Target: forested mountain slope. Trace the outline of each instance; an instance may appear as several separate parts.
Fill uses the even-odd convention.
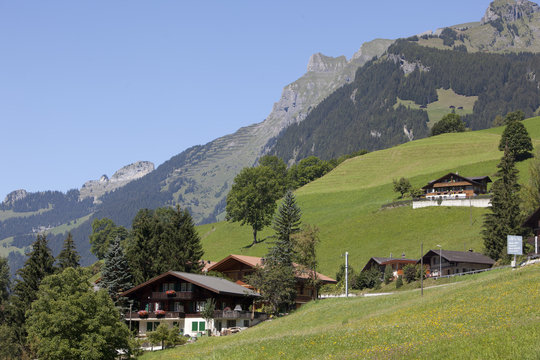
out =
[[[429,132],[427,110],[400,105],[399,101],[408,100],[422,108],[439,100],[437,89],[450,89],[459,95],[478,98],[474,104],[472,113],[464,117],[467,126],[474,130],[491,127],[495,117],[521,108],[527,116],[532,116],[540,106],[540,55],[531,53],[509,54],[469,53],[461,51],[443,50],[418,45],[415,41],[399,40],[391,46],[383,57],[368,63],[357,71],[354,82],[344,85],[313,110],[303,122],[289,126],[277,141],[271,152],[286,161],[301,159],[312,155],[328,159],[348,153],[355,149],[377,150],[427,136]]]

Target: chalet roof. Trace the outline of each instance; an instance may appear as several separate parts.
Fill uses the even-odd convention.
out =
[[[447,261],[452,262],[472,263],[494,265],[495,261],[487,256],[482,254],[469,251],[459,251],[441,250],[435,250],[431,249],[423,257],[424,259],[433,257],[434,256],[440,256],[446,259]],[[420,260],[417,261],[420,262]]]
[[[378,264],[379,265],[384,265],[392,263],[401,263],[399,262],[408,263],[416,263],[418,259],[410,259],[399,257],[373,257],[368,260],[368,261],[362,270],[362,271],[367,270],[368,266],[369,266],[370,262],[374,262]]]
[[[540,218],[540,208],[538,208],[535,212],[528,217],[522,225],[522,227],[526,227],[534,229],[538,227],[538,221]]]
[[[183,272],[168,271],[151,279],[122,293],[121,296],[126,296],[133,292],[158,280],[169,275],[174,276],[178,278],[194,284],[213,292],[219,294],[243,296],[252,296],[256,297],[261,295],[253,291],[235,283],[225,279],[217,277]]]
[[[253,268],[258,266],[260,267],[264,266],[264,262],[262,257],[258,257],[232,254],[218,262],[208,268],[209,271],[219,271],[220,267],[231,260],[235,260],[240,262]],[[293,263],[296,270],[296,278],[303,279],[309,279],[309,273],[303,269],[303,266],[295,263]],[[337,281],[323,274],[316,272],[318,279],[324,282],[331,283],[336,283]]]
[[[453,184],[457,186],[461,185],[465,185],[462,183],[465,182],[472,183],[477,185],[481,185],[480,181],[486,180],[486,182],[492,182],[489,176],[467,177],[462,176],[456,173],[451,172],[435,180],[430,181],[430,182],[421,189],[424,189],[430,187],[434,184],[439,182],[444,179],[450,176],[453,176],[459,178],[464,181],[458,182]]]

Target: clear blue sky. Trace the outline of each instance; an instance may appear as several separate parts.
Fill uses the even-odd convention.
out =
[[[0,201],[12,190],[23,188],[30,191],[79,189],[85,181],[98,178],[103,174],[110,176],[121,167],[138,160],[149,160],[158,165],[192,145],[203,144],[246,125],[262,121],[270,112],[283,87],[304,74],[310,54],[318,52],[331,56],[345,55],[349,59],[363,42],[378,38],[399,38],[445,26],[480,20],[489,4],[487,0],[421,1],[184,1],[37,1],[18,1],[0,0],[0,170]]]

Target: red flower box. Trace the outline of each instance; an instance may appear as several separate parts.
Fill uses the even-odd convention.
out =
[[[159,317],[157,318],[165,316],[165,313],[167,313],[163,310],[156,310],[155,313],[156,317]]]
[[[167,290],[166,293],[167,296],[172,296],[176,295],[176,291],[174,290]]]
[[[147,318],[148,316],[148,311],[144,310],[140,310],[139,312],[138,310],[138,314],[140,318]]]

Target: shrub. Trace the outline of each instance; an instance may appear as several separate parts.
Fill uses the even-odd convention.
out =
[[[409,264],[410,265],[406,265],[403,269],[403,271],[405,279],[406,282],[409,283],[416,280],[417,272],[416,266]]]
[[[389,284],[393,279],[393,270],[391,266],[392,265],[386,265],[384,275],[384,282],[385,284]]]
[[[397,280],[396,281],[396,289],[398,289],[403,286],[403,281],[402,276],[398,276]]]

